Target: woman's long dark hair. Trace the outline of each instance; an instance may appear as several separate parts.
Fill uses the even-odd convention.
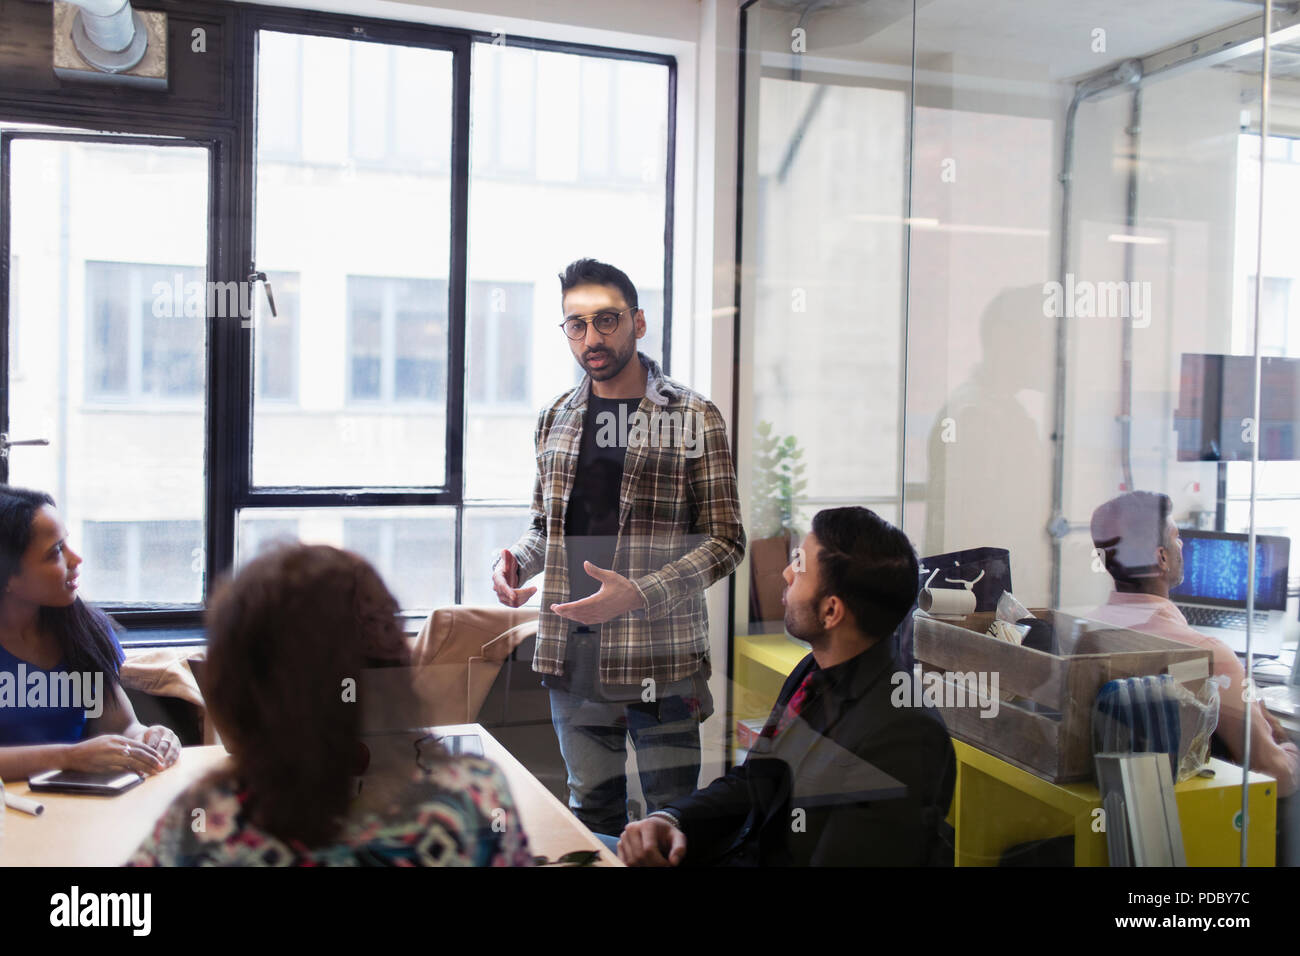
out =
[[[114,625],[104,613],[86,604],[78,596],[71,606],[63,607],[40,607],[37,623],[41,631],[53,635],[61,649],[65,665],[69,671],[81,673],[103,672],[111,687],[117,683],[121,664],[114,637]],[[22,558],[31,542],[35,514],[42,507],[55,505],[54,498],[42,492],[0,484],[0,602],[10,579],[20,573]]]
[[[408,665],[410,652],[398,621],[399,606],[374,569],[361,557],[326,545],[281,546],[252,560],[233,581],[220,588],[209,606],[206,703],[218,730],[233,756],[239,784],[245,789],[251,819],[279,839],[315,846],[326,844],[337,834],[347,814],[352,776],[357,773],[361,723],[355,689],[364,668],[378,664]],[[345,692],[350,679],[355,692]]]

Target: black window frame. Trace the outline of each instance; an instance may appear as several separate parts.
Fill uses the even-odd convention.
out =
[[[255,487],[252,483],[254,374],[252,332],[237,321],[207,316],[205,419],[205,533],[203,602],[199,605],[104,604],[130,632],[130,643],[160,643],[148,635],[200,627],[211,588],[235,564],[238,515],[242,510],[353,507],[451,506],[455,508],[455,597],[459,602],[463,592],[462,558],[464,509],[489,507],[493,502],[465,499],[464,480],[468,310],[468,207],[471,73],[474,43],[494,43],[542,51],[654,63],[667,67],[667,144],[665,188],[662,367],[670,372],[671,351],[677,102],[677,61],[672,55],[495,33],[405,21],[259,5],[183,0],[155,0],[150,8],[221,31],[220,56],[223,73],[213,108],[182,99],[172,108],[164,95],[155,102],[119,96],[116,88],[75,88],[33,92],[0,90],[0,123],[46,124],[74,132],[35,132],[39,137],[111,137],[114,142],[140,139],[155,144],[174,136],[210,148],[207,279],[214,282],[246,281],[255,268],[254,229],[256,154],[257,36],[262,30],[448,50],[453,54],[448,383],[446,442],[447,482],[436,486]],[[9,372],[9,251],[6,244],[0,253],[0,430],[8,430]],[[8,204],[0,201],[0,224],[7,224]],[[7,463],[0,461],[0,479],[7,480]],[[526,502],[500,502],[502,507],[526,506]],[[7,162],[0,173],[7,187]]]

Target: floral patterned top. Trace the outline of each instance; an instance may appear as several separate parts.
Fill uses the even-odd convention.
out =
[[[211,776],[191,786],[172,803],[126,865],[131,866],[528,866],[533,860],[504,776],[496,766],[483,758],[454,757],[414,776],[399,800],[382,811],[357,814],[346,823],[335,844],[311,849],[296,841],[284,842],[253,824],[244,810],[247,797],[229,775]]]

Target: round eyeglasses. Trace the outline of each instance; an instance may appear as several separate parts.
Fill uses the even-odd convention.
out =
[[[586,337],[588,324],[594,325],[597,331],[603,335],[607,335],[615,331],[624,313],[632,310],[631,306],[620,311],[606,310],[584,316],[572,316],[565,319],[560,325],[567,337],[573,340],[580,340]]]

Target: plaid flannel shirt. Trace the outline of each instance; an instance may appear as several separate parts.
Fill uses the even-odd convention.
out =
[[[605,684],[639,684],[647,677],[661,683],[682,679],[709,665],[708,622],[703,591],[734,570],[743,556],[746,540],[741,522],[736,477],[723,419],[715,405],[697,393],[664,376],[657,362],[638,352],[647,373],[647,388],[638,410],[653,426],[645,433],[630,428],[619,505],[619,528],[612,569],[630,579],[644,598],[646,606],[601,624],[600,679]],[[560,396],[540,413],[535,438],[538,467],[531,511],[531,526],[511,549],[519,565],[519,586],[541,571],[545,572],[533,667],[541,673],[562,675],[570,622],[549,610],[553,603],[567,603],[570,591],[564,531],[566,510],[578,462],[590,387],[590,377]],[[675,421],[688,431],[671,432]]]

